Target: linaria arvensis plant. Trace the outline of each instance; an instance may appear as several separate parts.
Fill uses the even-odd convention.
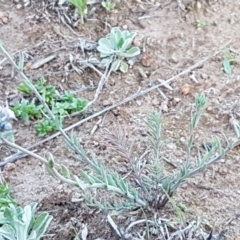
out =
[[[106,167],[98,162],[95,156],[88,157],[75,134],[72,134],[71,141],[74,144],[68,146],[75,151],[76,147],[81,154],[76,159],[89,166],[90,171],[86,171],[80,170],[80,176],[72,176],[66,167],[62,166],[61,174],[68,179],[75,182],[78,187],[83,190],[90,189],[104,189],[121,196],[125,201],[120,201],[112,203],[100,201],[90,195],[86,195],[86,199],[89,205],[105,209],[129,209],[137,207],[151,207],[159,209],[165,206],[169,199],[180,186],[184,182],[189,178],[202,171],[211,164],[222,158],[227,152],[240,143],[239,137],[235,143],[231,144],[229,143],[226,149],[223,149],[218,138],[213,138],[210,149],[206,147],[203,153],[198,152],[196,156],[192,159],[190,154],[194,140],[194,132],[199,122],[204,107],[206,103],[206,96],[202,94],[195,97],[195,106],[192,111],[188,139],[186,143],[186,159],[178,171],[174,172],[169,178],[165,170],[165,160],[161,153],[162,129],[162,116],[156,112],[152,112],[148,118],[149,138],[150,150],[148,162],[144,161],[144,157],[140,157],[134,156],[134,152],[135,146],[129,142],[125,137],[125,133],[120,131],[114,134],[109,131],[106,134],[105,139],[119,155],[127,160],[130,165],[138,186],[135,186],[121,177],[117,172],[107,171]],[[238,137],[239,135],[239,127],[236,123],[235,127]],[[142,170],[147,167],[148,174],[144,175]],[[52,159],[50,170],[55,165]],[[57,177],[53,172],[53,176]]]
[[[240,127],[237,121],[232,121],[232,124],[238,138],[233,142],[227,140],[227,148],[222,148],[219,138],[214,137],[211,143],[211,148],[206,147],[204,152],[198,152],[195,157],[191,157],[191,152],[194,141],[194,132],[199,122],[203,110],[206,103],[206,98],[204,94],[195,96],[195,108],[192,110],[189,134],[186,144],[186,159],[182,164],[177,171],[167,175],[165,168],[166,159],[161,154],[162,128],[162,116],[156,112],[151,113],[148,118],[149,140],[150,152],[145,153],[141,156],[134,156],[134,144],[127,143],[124,133],[112,134],[109,130],[106,134],[106,139],[112,146],[115,151],[128,161],[138,187],[116,172],[110,171],[102,164],[101,165],[95,156],[89,157],[84,150],[77,137],[74,133],[69,137],[59,126],[59,129],[65,139],[67,144],[77,155],[76,159],[89,166],[89,171],[79,170],[79,175],[72,175],[66,166],[58,167],[51,153],[48,159],[42,157],[21,147],[0,135],[2,142],[27,154],[43,162],[51,175],[62,181],[77,187],[82,191],[93,189],[101,189],[119,196],[118,201],[114,202],[101,201],[89,194],[85,198],[89,205],[105,209],[129,209],[139,207],[145,208],[150,207],[159,209],[165,206],[169,199],[181,185],[184,182],[189,178],[205,170],[210,164],[214,163],[223,157],[232,149],[240,144]],[[21,70],[13,61],[4,48],[0,48],[23,78],[24,82],[27,82],[39,100],[46,107],[50,117],[55,120],[54,115],[49,108],[45,105],[41,96],[34,87]],[[147,174],[143,174],[143,170],[147,168]],[[148,154],[148,161],[145,160],[145,154]]]

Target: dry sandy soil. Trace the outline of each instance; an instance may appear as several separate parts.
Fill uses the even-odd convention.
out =
[[[224,146],[224,139],[218,131],[224,132],[227,137],[233,137],[234,133],[230,121],[231,117],[239,118],[240,74],[239,62],[240,44],[240,4],[239,0],[227,1],[187,1],[181,0],[185,7],[181,8],[180,1],[116,1],[116,10],[106,13],[99,4],[88,5],[89,10],[96,8],[95,12],[87,18],[84,25],[79,24],[74,28],[60,21],[54,9],[46,9],[48,13],[44,12],[38,1],[33,1],[30,6],[20,8],[20,3],[4,0],[0,0],[0,16],[4,16],[0,22],[0,39],[13,58],[18,61],[20,53],[24,53],[25,59],[24,73],[35,82],[42,76],[60,91],[66,90],[76,93],[78,97],[92,100],[100,78],[92,69],[85,69],[81,74],[71,71],[67,77],[64,68],[69,62],[69,55],[76,57],[82,56],[82,51],[76,45],[80,40],[95,41],[107,34],[111,27],[115,26],[137,32],[137,36],[134,42],[144,51],[127,74],[113,73],[97,100],[88,111],[88,116],[126,98],[138,91],[139,87],[146,89],[160,83],[159,79],[166,80],[178,74],[204,59],[208,58],[191,71],[170,81],[170,88],[160,87],[78,126],[75,130],[87,152],[93,151],[100,162],[124,175],[128,172],[128,164],[116,156],[108,146],[102,148],[101,137],[106,127],[119,126],[128,129],[128,137],[137,143],[139,152],[143,152],[147,148],[146,125],[147,116],[152,110],[161,111],[164,119],[163,128],[164,141],[162,154],[178,164],[185,159],[184,142],[188,133],[188,125],[195,94],[204,92],[208,101],[197,131],[196,144],[200,145],[211,140],[213,136],[219,136]],[[88,229],[88,239],[116,239],[106,220],[107,211],[99,211],[86,205],[83,200],[78,204],[70,202],[73,197],[82,199],[83,194],[77,189],[62,183],[48,175],[42,163],[31,157],[25,157],[6,165],[1,172],[12,189],[12,196],[22,205],[35,201],[39,203],[39,211],[48,210],[54,219],[44,239],[74,239],[74,230],[81,232],[85,224]],[[201,219],[203,231],[209,232],[212,228],[214,235],[224,231],[224,236],[217,239],[239,239],[240,233],[240,181],[240,165],[239,148],[237,147],[224,158],[180,187],[172,199],[181,207],[185,218],[185,227],[193,220]],[[65,164],[76,175],[83,166],[74,160],[73,155],[65,146],[62,137],[58,136],[33,149],[40,155],[45,156],[48,151],[53,154],[57,163]],[[20,97],[16,89],[22,80],[13,70],[9,62],[0,54],[0,99],[3,103],[7,98],[12,105]],[[19,121],[14,123],[16,143],[24,147],[28,147],[41,140],[36,134],[33,127],[36,123],[32,121],[28,124]],[[146,218],[140,209],[129,213],[116,214],[114,221],[124,229],[133,221]],[[231,74],[223,73],[222,66],[226,48],[231,50],[237,58]],[[155,218],[177,219],[177,214],[169,202],[166,207],[156,212]],[[31,63],[49,54],[57,55],[53,60],[36,69],[31,69]],[[14,152],[6,151],[6,147],[1,147],[0,154],[2,161]],[[86,117],[79,116],[67,121],[65,127]],[[134,229],[142,233],[147,227],[143,223]],[[146,70],[146,79],[139,74],[140,67]],[[148,219],[154,219],[153,213],[146,213]],[[100,120],[97,130],[91,135],[92,130]],[[149,239],[161,239],[153,235]],[[94,53],[87,51],[88,56]]]

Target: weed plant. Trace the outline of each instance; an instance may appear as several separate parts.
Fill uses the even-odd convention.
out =
[[[225,48],[227,49],[224,49],[223,54],[224,59],[223,61],[223,65],[222,69],[225,73],[230,74],[232,73],[232,68],[233,70],[234,65],[236,65],[237,61],[237,57],[235,53],[234,53],[229,49]]]
[[[109,11],[113,10],[116,4],[108,0],[106,1],[102,1],[101,4],[103,8],[107,11]]]
[[[6,182],[3,182],[0,187],[0,225],[4,223],[3,218],[4,220],[4,213],[6,208],[10,206],[10,204],[13,205],[17,205],[17,204],[14,199],[10,196],[10,190]]]
[[[10,189],[5,181],[0,187],[0,240],[39,240],[45,233],[52,219],[52,218],[49,214],[44,212],[39,214],[35,219],[35,215],[37,204],[33,203],[24,207],[24,209],[18,206],[14,199],[10,195]]]
[[[140,49],[137,47],[133,47],[131,46],[134,38],[136,35],[136,33],[127,31],[128,30],[122,31],[117,27],[113,27],[109,35],[99,40],[97,49],[100,53],[100,57],[102,58],[101,63],[100,65],[105,68],[109,68],[111,65],[111,71],[116,71],[119,69],[125,74],[128,70],[129,66],[128,65],[124,60],[125,59],[130,59],[140,54]]]
[[[87,105],[87,101],[76,98],[72,93],[66,92],[63,95],[57,96],[55,87],[51,85],[46,85],[46,81],[42,78],[38,83],[34,85],[37,90],[41,96],[44,102],[48,105],[52,112],[56,117],[59,124],[55,124],[57,123],[51,119],[45,119],[39,124],[35,125],[35,129],[38,134],[38,136],[42,137],[51,132],[57,131],[60,123],[61,126],[64,117],[75,112],[82,111],[85,107]],[[26,84],[21,84],[17,89],[24,94],[26,98],[21,101],[16,103],[12,109],[16,116],[26,122],[36,119],[42,119],[48,114],[42,103],[33,98],[34,94],[30,87]],[[28,98],[32,98],[31,102]]]
[[[165,167],[165,163],[166,159],[161,155],[162,135],[162,116],[156,112],[151,113],[148,118],[149,138],[149,143],[151,147],[151,151],[146,158],[134,155],[134,144],[130,144],[124,136],[125,135],[120,133],[114,134],[107,132],[106,139],[116,152],[129,162],[135,181],[139,186],[136,186],[116,172],[107,170],[105,166],[99,163],[94,154],[91,158],[87,156],[77,137],[73,132],[70,138],[63,131],[59,125],[59,129],[63,135],[69,148],[73,150],[78,155],[76,159],[89,166],[90,171],[85,171],[81,169],[79,175],[72,175],[66,166],[62,166],[59,170],[52,155],[47,159],[41,157],[13,143],[2,137],[3,142],[24,152],[38,159],[44,163],[48,172],[54,177],[72,185],[79,187],[83,191],[90,189],[103,189],[120,196],[119,201],[114,203],[102,201],[102,200],[87,194],[85,198],[89,205],[104,209],[130,209],[138,207],[159,209],[163,208],[183,182],[206,169],[206,167],[224,157],[226,153],[235,147],[240,144],[240,128],[237,122],[234,122],[234,129],[237,135],[237,140],[234,142],[228,142],[227,148],[223,149],[218,138],[213,138],[210,149],[206,147],[204,152],[199,152],[192,158],[192,147],[195,141],[194,132],[200,120],[206,101],[205,95],[200,95],[196,95],[194,108],[192,111],[188,139],[186,142],[186,158],[178,170],[171,173],[166,172]],[[65,95],[62,99],[68,101],[70,96]],[[39,101],[42,102],[43,96],[37,93],[39,97]],[[53,120],[55,120],[55,115],[50,111]]]
[[[83,24],[84,22],[84,17],[87,4],[87,0],[68,0],[71,4],[77,8],[78,12],[79,15],[81,19],[81,23]]]
[[[22,208],[12,204],[5,208],[3,216],[1,219],[2,224],[0,227],[0,240],[38,240],[42,238],[50,224],[52,218],[49,214],[45,212],[41,213],[35,218],[35,214],[37,205],[36,203],[32,203]]]
[[[228,146],[223,149],[218,138],[213,138],[210,149],[206,147],[204,151],[199,152],[192,158],[192,147],[195,141],[194,132],[200,120],[206,101],[206,97],[202,94],[195,97],[195,106],[192,112],[189,130],[188,140],[186,142],[186,158],[177,171],[171,172],[166,172],[165,168],[166,160],[161,154],[162,136],[162,116],[156,112],[151,113],[148,118],[149,138],[149,143],[151,147],[150,153],[145,158],[134,155],[134,145],[129,142],[121,132],[114,134],[108,130],[104,139],[110,144],[117,154],[126,159],[130,166],[137,186],[120,175],[116,172],[107,170],[105,166],[99,163],[93,154],[91,158],[87,156],[76,135],[72,133],[71,138],[64,136],[68,147],[74,151],[77,155],[75,158],[81,162],[89,166],[90,171],[85,171],[80,169],[80,175],[74,175],[68,170],[67,166],[62,165],[59,170],[52,155],[47,159],[43,158],[4,139],[1,140],[7,144],[33,156],[44,163],[48,172],[54,177],[79,188],[83,191],[90,189],[102,189],[120,196],[117,202],[107,202],[102,199],[98,199],[90,194],[84,195],[88,205],[103,209],[127,210],[140,207],[143,208],[160,209],[164,207],[179,187],[188,179],[205,170],[210,164],[214,163],[226,155],[225,154],[235,147],[240,144],[240,126],[235,122],[234,129],[237,135],[237,140],[234,142],[228,142]],[[172,162],[168,159],[167,162]]]

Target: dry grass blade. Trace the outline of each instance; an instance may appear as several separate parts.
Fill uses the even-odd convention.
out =
[[[104,144],[109,144],[108,146],[115,151],[120,154],[121,158],[122,157],[129,163],[132,161],[134,152],[136,149],[136,145],[133,141],[132,144],[127,137],[127,133],[126,130],[118,128],[118,130],[116,127],[114,131],[111,131],[107,129],[105,129],[106,133],[103,134]]]

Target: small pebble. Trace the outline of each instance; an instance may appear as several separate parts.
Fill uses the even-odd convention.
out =
[[[7,24],[9,19],[7,18],[9,17],[2,17],[1,19],[4,24]]]
[[[116,80],[117,79],[113,78],[109,80],[109,84],[110,86],[114,86],[116,84]]]
[[[186,139],[183,137],[181,137],[180,140],[181,143],[186,144]]]
[[[120,116],[120,109],[118,108],[116,108],[112,110],[113,114],[117,117],[118,116]]]
[[[174,97],[172,101],[172,105],[175,106],[181,101],[181,99],[176,97]]]
[[[136,36],[133,41],[133,45],[140,48],[142,47],[142,42],[140,38],[141,37]]]
[[[175,55],[172,55],[169,60],[169,62],[176,64],[180,61],[179,60]]]
[[[143,56],[142,54],[141,63],[144,67],[150,67],[152,65],[153,61],[152,57],[148,54],[144,54]]]
[[[148,133],[144,130],[140,130],[140,132],[141,136],[145,136],[144,137],[148,135]]]
[[[137,105],[140,106],[142,105],[142,101],[140,100],[136,100]]]
[[[201,73],[201,78],[205,80],[206,79],[208,78],[208,75],[204,73]]]
[[[176,144],[172,143],[170,143],[166,145],[167,148],[172,150],[176,150],[177,148]]]
[[[220,168],[219,168],[217,172],[221,175],[224,176],[226,176],[228,173],[228,169],[226,167],[222,167]]]
[[[155,98],[154,98],[152,102],[153,106],[156,106],[160,104],[160,103],[159,99]]]
[[[18,4],[17,3],[16,8],[19,9],[23,8],[22,4]]]
[[[108,99],[107,99],[103,101],[103,106],[105,107],[112,104],[111,103]]]
[[[169,111],[168,106],[168,101],[162,101],[161,106],[162,107],[160,107],[162,111],[166,113],[167,112]]]
[[[184,95],[188,95],[190,92],[190,85],[188,84],[184,84],[181,88],[181,93]]]

